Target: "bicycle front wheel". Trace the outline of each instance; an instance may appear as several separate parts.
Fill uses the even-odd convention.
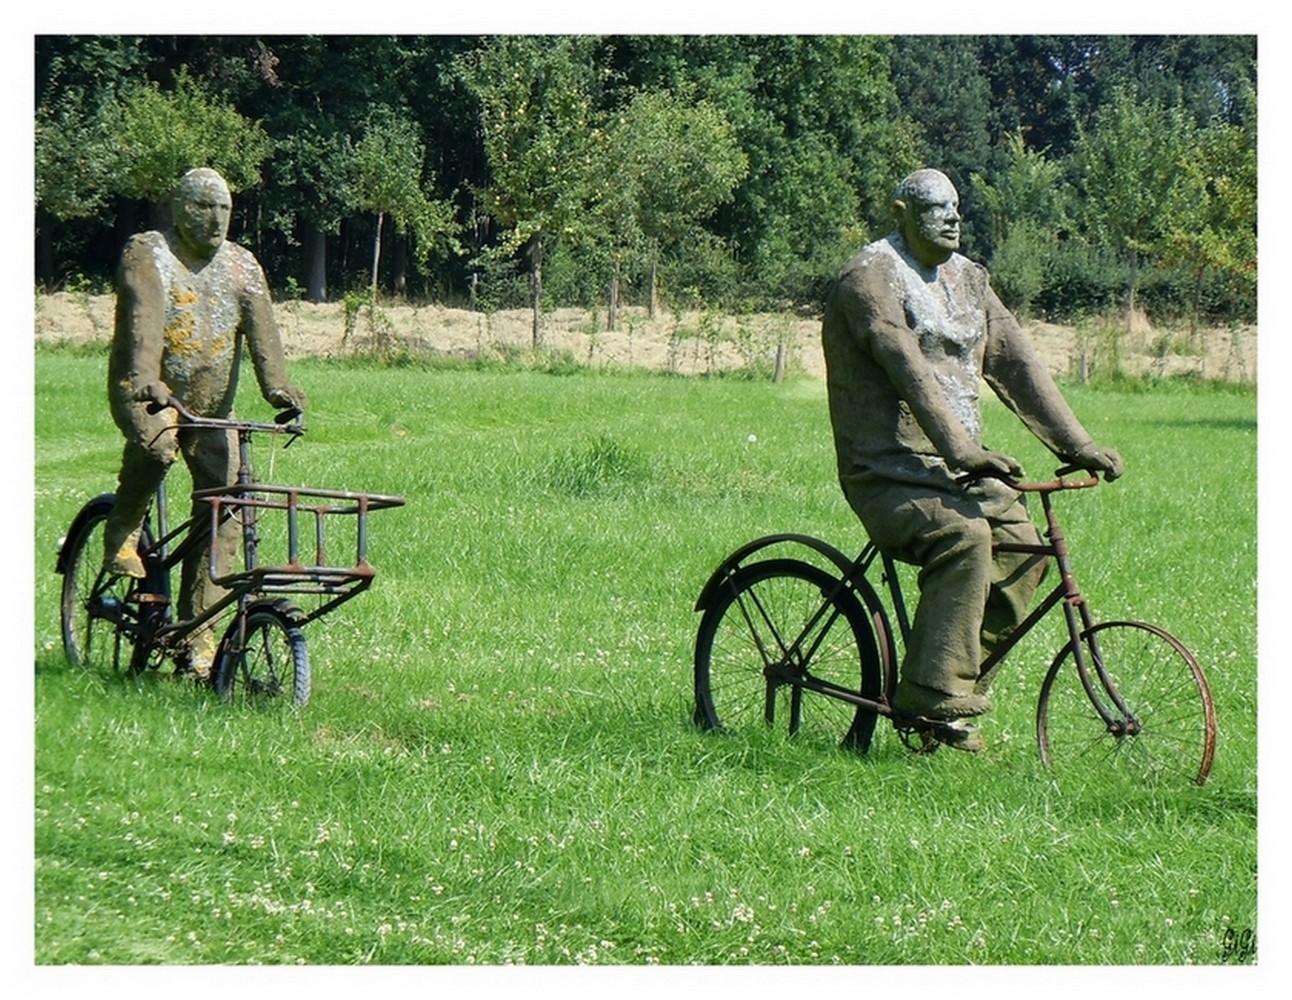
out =
[[[876,711],[810,688],[820,680],[875,702],[882,697],[884,671],[875,629],[853,591],[838,586],[839,578],[811,564],[791,559],[775,559],[745,565],[728,577],[703,615],[697,636],[694,667],[695,720],[702,728],[732,731],[756,725],[784,724],[791,736],[840,743],[846,748],[863,752],[869,747],[877,718]]]
[[[104,567],[104,530],[114,499],[108,494],[91,501],[76,518],[59,554],[63,577],[60,599],[62,641],[67,660],[77,667],[104,672],[124,670],[131,666],[139,620],[139,604],[133,598],[137,583],[132,578],[109,573]]]
[[[250,704],[267,704],[284,697],[297,707],[307,704],[311,691],[310,667],[304,634],[299,624],[301,612],[292,602],[282,599],[252,602],[242,616],[234,618],[217,649],[215,686],[219,697],[226,702],[240,701]]]
[[[1205,676],[1193,655],[1180,641],[1161,628],[1141,622],[1119,621],[1095,624],[1080,636],[1080,646],[1087,674],[1088,692],[1077,668],[1073,642],[1057,654],[1042,685],[1037,709],[1037,737],[1043,763],[1058,770],[1089,774],[1098,769],[1110,770],[1132,779],[1148,783],[1184,777],[1201,785],[1209,774],[1215,749],[1216,727],[1214,706]]]

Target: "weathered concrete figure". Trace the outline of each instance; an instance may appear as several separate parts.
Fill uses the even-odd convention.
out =
[[[870,536],[889,555],[919,567],[920,596],[901,669],[894,707],[909,716],[960,721],[990,712],[989,677],[979,677],[979,666],[994,640],[1023,618],[1043,571],[1035,556],[993,555],[992,541],[1040,541],[1019,494],[992,477],[961,486],[956,479],[966,473],[1021,473],[1015,458],[983,446],[979,393],[982,380],[1061,461],[1078,463],[1112,481],[1123,473],[1123,462],[1115,450],[1099,447],[1076,418],[1019,325],[993,292],[985,269],[958,253],[960,230],[958,193],[944,173],[924,168],[903,179],[893,198],[897,230],[860,250],[843,268],[827,302],[822,330],[831,418],[842,490]],[[958,721],[948,742],[962,749],[981,750],[983,740],[974,726]]]
[[[237,441],[224,431],[171,430],[178,419],[172,409],[150,415],[147,405],[174,397],[196,415],[226,417],[232,412],[243,344],[249,349],[262,395],[274,407],[304,407],[304,394],[286,380],[284,357],[264,273],[251,252],[226,240],[232,206],[230,190],[220,174],[206,167],[188,171],[177,185],[172,202],[173,225],[167,230],[138,233],[127,242],[118,268],[114,336],[109,359],[108,394],[112,416],[126,439],[114,510],[105,527],[105,564],[115,572],[142,578],[145,572],[136,548],[150,499],[178,454],[184,455],[196,489],[224,486],[236,479]],[[204,548],[183,563],[177,613],[184,618],[201,613],[224,593],[207,575]],[[209,673],[216,643],[212,630],[195,634],[190,667],[201,678]],[[231,564],[239,539],[237,523],[227,522],[218,535],[218,564],[222,575]]]

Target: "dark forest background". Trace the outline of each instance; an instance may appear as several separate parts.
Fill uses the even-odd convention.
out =
[[[1073,36],[512,35],[508,36],[48,36],[35,37],[35,280],[39,289],[107,290],[120,248],[128,234],[165,223],[167,194],[185,168],[206,164],[222,171],[236,194],[232,237],[257,253],[278,296],[323,301],[357,293],[485,308],[628,303],[729,309],[815,308],[833,273],[857,246],[888,231],[891,191],[906,171],[926,164],[946,171],[961,193],[965,253],[989,265],[1000,293],[1021,314],[1061,321],[1130,306],[1163,318],[1251,321],[1256,301],[1256,38],[1242,35]]]

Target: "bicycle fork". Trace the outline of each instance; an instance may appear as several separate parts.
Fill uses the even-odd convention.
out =
[[[1061,577],[1053,596],[1062,600],[1074,663],[1084,692],[1111,735],[1117,738],[1138,735],[1140,724],[1121,696],[1106,670],[1097,637],[1092,631],[1095,623],[1073,573],[1065,538],[1054,514],[1050,495],[1043,492],[1040,496],[1047,527],[1048,548],[1056,562]],[[1025,551],[1027,546],[1001,545],[1003,551]],[[994,651],[1002,656],[1013,643],[1006,642],[1004,649]],[[994,653],[984,667],[994,664],[998,658]],[[1042,603],[1047,612],[1053,600]],[[1020,629],[1018,635],[1028,630]]]

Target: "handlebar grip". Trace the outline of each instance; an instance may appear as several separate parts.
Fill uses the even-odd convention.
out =
[[[298,407],[292,406],[284,409],[277,413],[274,417],[274,422],[280,425],[284,425],[289,424],[297,420],[303,413],[302,409]]]

